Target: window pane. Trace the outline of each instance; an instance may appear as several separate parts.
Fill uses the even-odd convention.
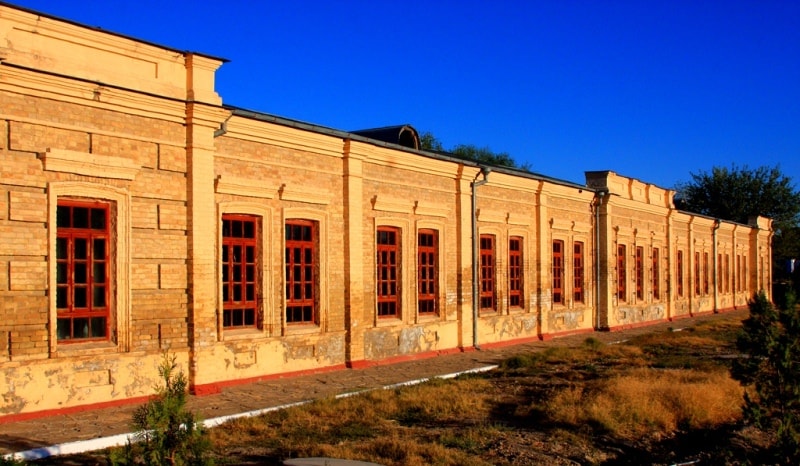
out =
[[[71,338],[71,319],[57,319],[57,340],[63,340]]]
[[[68,302],[67,298],[68,294],[68,289],[65,287],[58,287],[56,291],[56,303],[58,309],[64,309],[68,308]]]
[[[83,287],[75,287],[73,297],[73,307],[78,308],[86,308],[88,303],[87,298],[87,288]]]
[[[103,260],[107,257],[106,250],[106,243],[105,239],[101,238],[95,238],[93,241],[93,258],[96,260]]]
[[[93,266],[93,283],[106,283],[106,273],[105,262],[96,262]]]
[[[68,259],[68,240],[65,238],[57,238],[56,243],[56,259]]]
[[[58,206],[56,214],[56,226],[63,228],[70,228],[71,224],[70,218],[71,210],[68,206]]]
[[[73,256],[75,260],[83,260],[87,259],[88,255],[88,244],[86,239],[82,238],[75,238],[73,245],[74,251]]]
[[[84,284],[88,283],[87,267],[87,263],[75,263],[73,271],[74,283],[80,284]]]
[[[67,284],[67,263],[56,263],[56,280],[58,284]]]
[[[73,338],[88,338],[90,334],[89,333],[89,318],[74,318],[73,321]]]
[[[103,209],[91,209],[91,228],[97,230],[105,230],[106,226],[106,211]]]
[[[95,338],[104,337],[106,336],[106,319],[103,317],[95,317],[90,320],[91,326],[91,337]]]
[[[73,215],[72,219],[73,223],[72,228],[82,228],[86,229],[89,228],[89,209],[84,207],[72,207]]]
[[[255,223],[250,221],[244,223],[244,237],[247,238],[255,238]]]
[[[105,286],[94,286],[93,289],[93,306],[96,308],[102,308],[106,306],[106,301]]]

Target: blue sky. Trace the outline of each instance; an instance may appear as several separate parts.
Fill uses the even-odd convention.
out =
[[[667,188],[713,166],[777,166],[800,187],[800,0],[722,1],[527,0],[284,1],[264,0],[192,1],[174,0],[12,0],[13,4],[162,45],[230,59],[217,73],[217,90],[226,104],[348,131],[406,123],[438,137],[447,149],[462,142],[508,153],[540,174],[581,183],[587,170],[610,170]]]

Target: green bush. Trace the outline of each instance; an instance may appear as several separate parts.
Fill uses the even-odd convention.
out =
[[[158,396],[141,406],[133,413],[133,426],[136,430],[136,443],[129,443],[124,449],[113,452],[110,459],[114,465],[136,465],[140,464],[158,466],[166,465],[175,466],[213,465],[207,454],[212,447],[202,426],[191,412],[186,410],[186,396],[188,381],[184,373],[178,370],[177,356],[165,353],[159,368],[159,373],[164,385],[156,388]]]
[[[774,453],[778,462],[785,464],[800,464],[800,320],[793,291],[789,290],[783,299],[784,307],[776,308],[761,291],[750,303],[750,317],[743,322],[743,328],[737,340],[737,348],[745,355],[733,364],[731,371],[732,376],[746,387],[744,414],[747,421],[760,428],[775,435]]]

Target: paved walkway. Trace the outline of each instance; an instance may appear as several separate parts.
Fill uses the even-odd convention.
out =
[[[523,352],[536,351],[552,346],[578,346],[590,335],[604,342],[621,341],[638,334],[662,332],[691,326],[700,321],[714,319],[720,315],[707,315],[698,317],[614,332],[597,332],[563,337],[544,342],[537,341],[516,345],[434,357],[390,365],[383,365],[360,369],[346,369],[332,372],[270,380],[229,387],[218,394],[199,397],[189,396],[188,408],[207,420],[348,393],[384,387],[401,383],[484,368],[496,364],[506,357]],[[137,405],[127,405],[111,408],[90,410],[69,414],[11,423],[0,423],[0,454],[14,453],[40,449],[46,452],[43,457],[58,451],[69,453],[63,449],[45,449],[47,447],[129,433],[131,416]],[[748,310],[738,310],[723,314],[745,317]]]

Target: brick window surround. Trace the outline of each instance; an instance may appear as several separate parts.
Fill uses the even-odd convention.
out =
[[[376,278],[377,308],[377,314],[379,318],[399,318],[401,306],[400,293],[401,282],[400,278],[401,250],[400,246],[401,236],[401,230],[396,227],[388,227],[384,226],[377,229],[376,249],[377,253],[376,262],[377,273]]]
[[[577,241],[573,243],[573,298],[575,303],[584,303],[585,298],[584,291],[584,274],[585,270],[584,253],[584,243]]]
[[[420,229],[418,232],[417,255],[417,291],[418,311],[420,315],[434,315],[438,313],[437,303],[438,297],[438,231],[431,229]]]
[[[518,236],[512,236],[509,240],[509,258],[508,269],[509,291],[509,306],[513,308],[520,308],[524,306],[523,293],[523,238]]]
[[[222,277],[223,329],[257,328],[259,324],[258,320],[259,312],[258,304],[261,296],[260,283],[260,238],[259,217],[250,215],[232,214],[224,214],[222,218],[222,248],[221,255]]]
[[[108,202],[67,200],[59,200],[56,213],[56,303],[57,315],[56,334],[59,342],[109,340],[111,332],[110,297],[111,285],[110,281],[111,261],[110,209]]]
[[[653,248],[652,253],[652,286],[653,298],[656,300],[660,300],[660,272],[659,263],[660,257],[658,248]]]
[[[626,258],[627,251],[626,245],[620,244],[617,248],[617,297],[619,301],[626,301],[627,289],[627,263]]]
[[[490,311],[496,310],[496,272],[495,249],[496,244],[494,235],[482,234],[479,238],[480,292],[479,300],[481,310]]]
[[[558,304],[564,304],[564,242],[561,240],[554,240],[552,244],[552,273],[553,303]]]
[[[679,249],[676,253],[676,291],[678,297],[683,297],[684,293],[684,266],[683,251]]]
[[[285,280],[286,324],[319,324],[317,299],[319,286],[318,227],[316,221],[294,219],[285,221]]]
[[[635,250],[635,274],[636,296],[638,300],[644,300],[644,247],[638,246]]]
[[[694,279],[695,291],[695,295],[699,296],[701,293],[701,271],[700,252],[695,252],[695,261],[694,268],[695,274]]]

